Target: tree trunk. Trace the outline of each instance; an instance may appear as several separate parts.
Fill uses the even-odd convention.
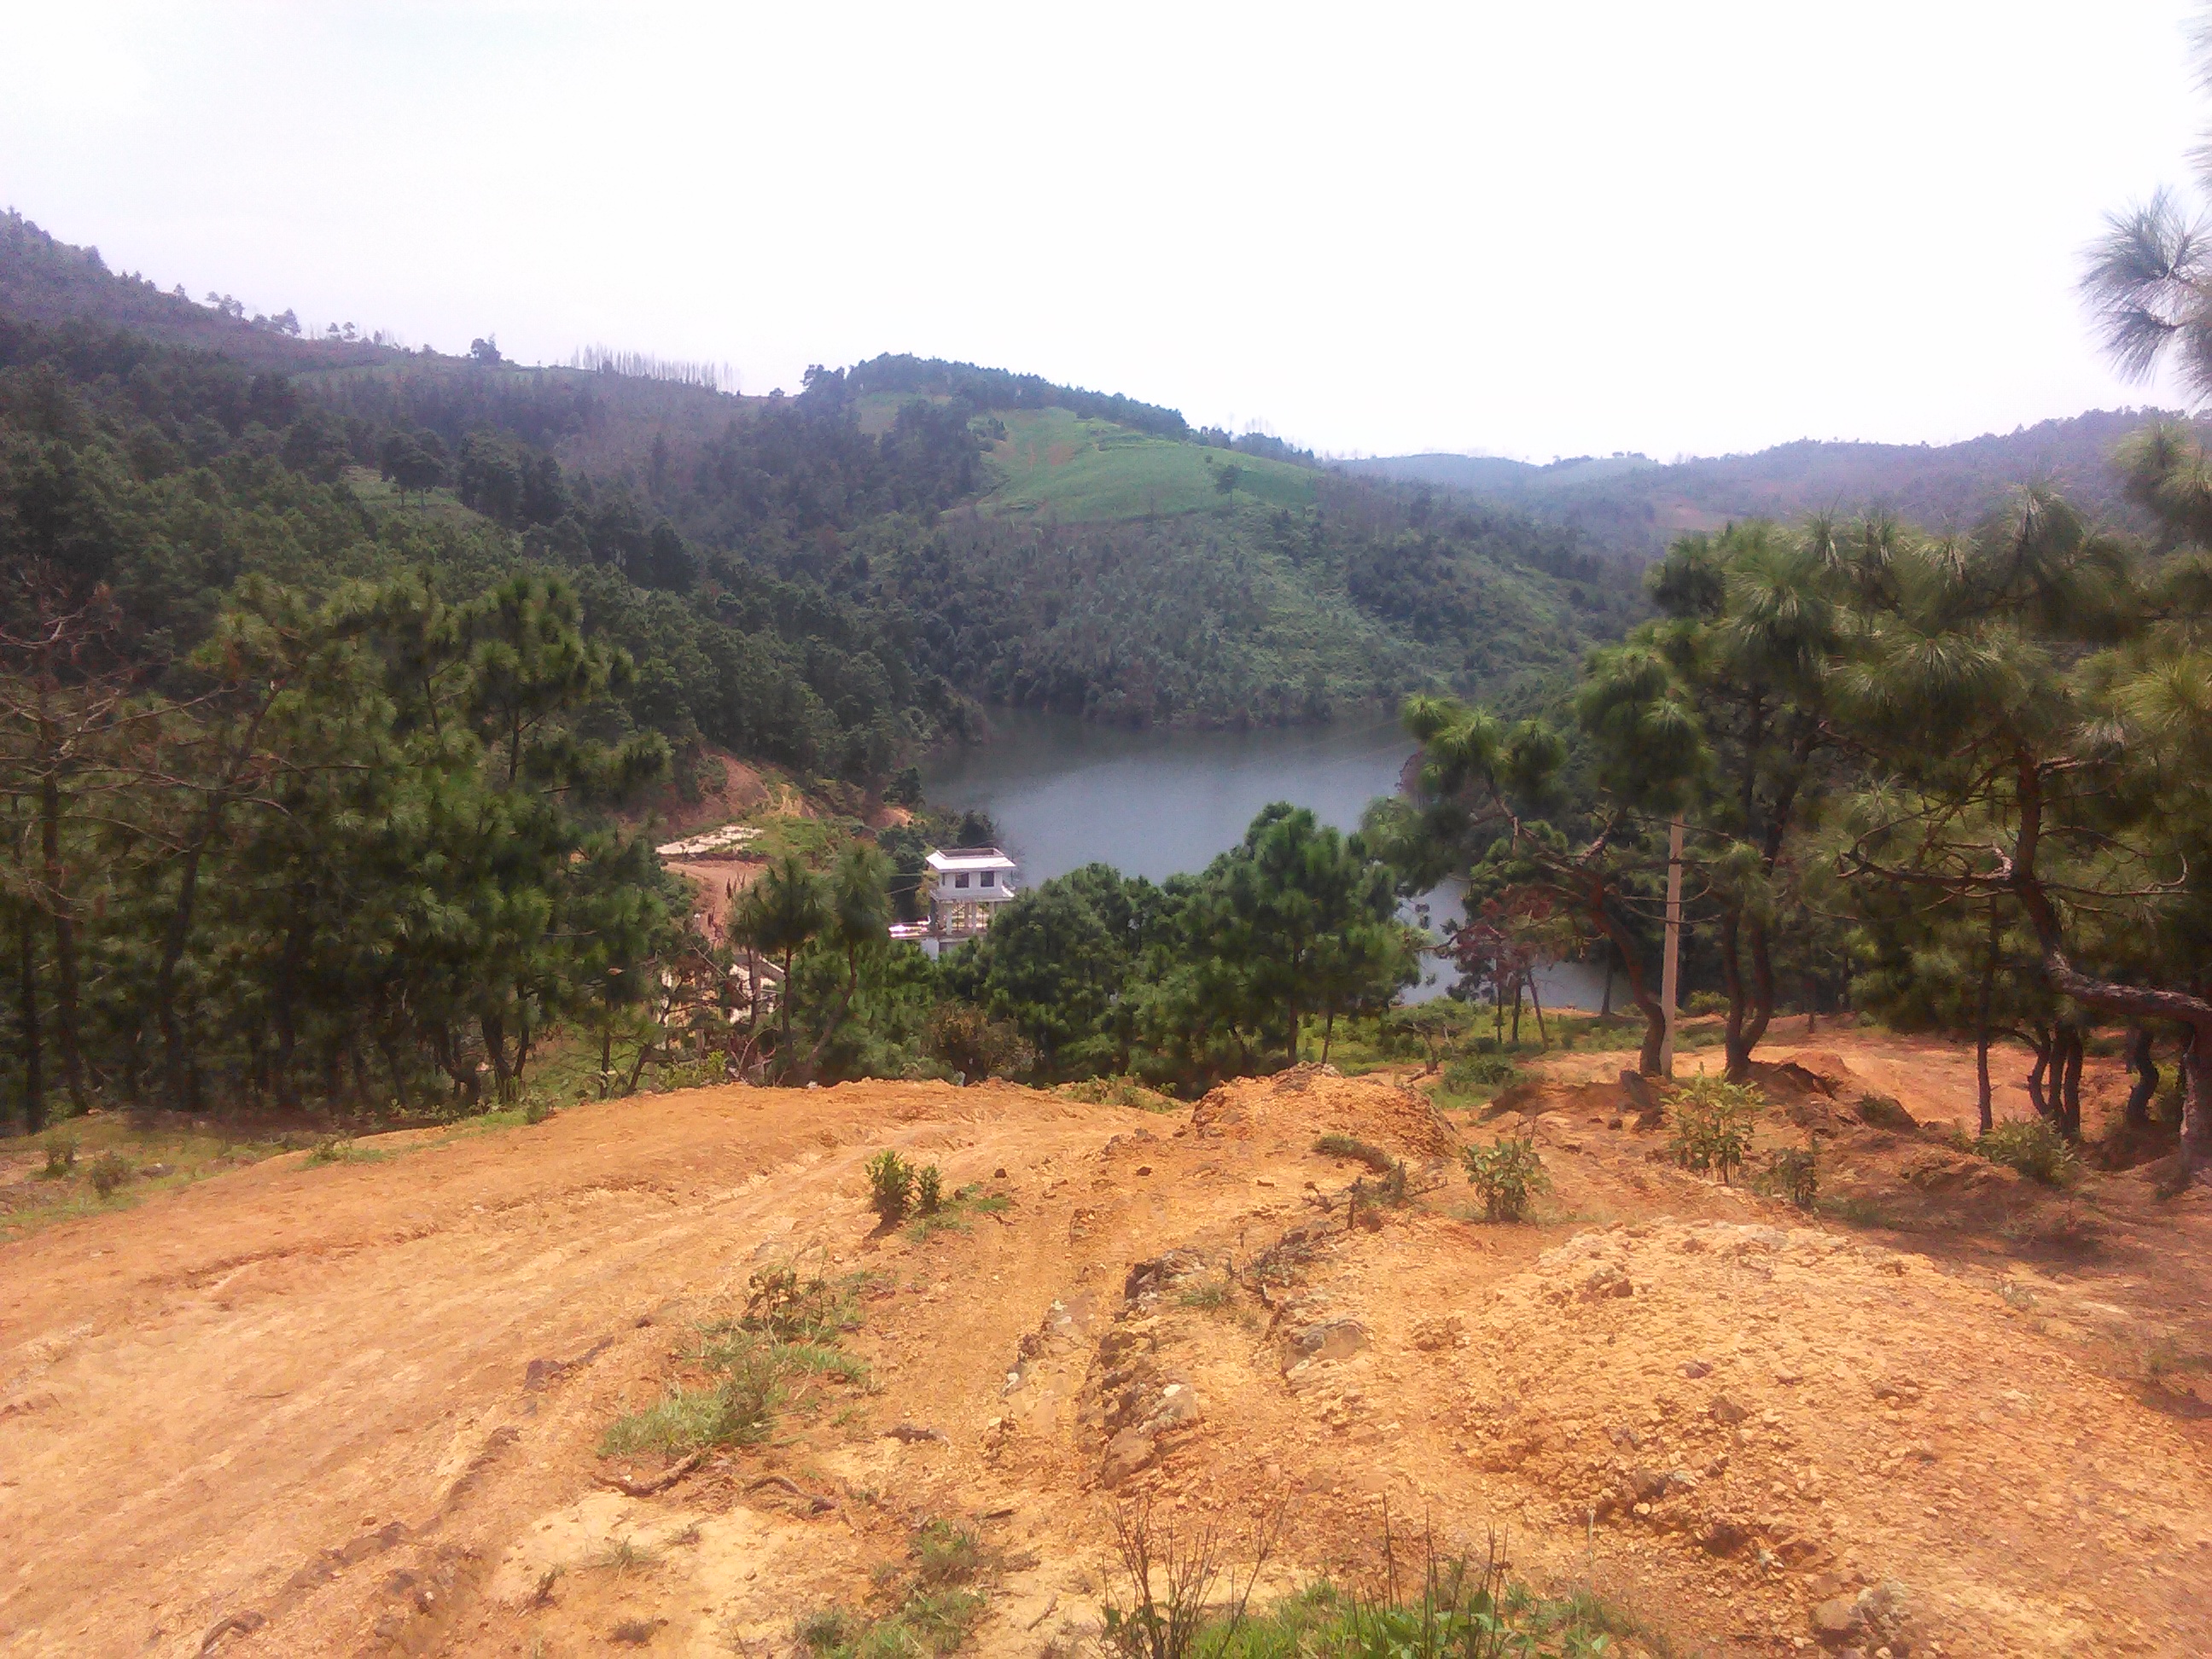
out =
[[[1996,904],[1991,902],[1988,946],[1978,989],[1976,1031],[1978,1123],[1981,1134],[1989,1134],[1993,1127],[1993,1097],[1989,1061],[1994,983],[2000,938],[2000,924]]]
[[[1720,923],[1719,957],[1728,1006],[1724,1031],[1724,1077],[1729,1083],[1741,1084],[1749,1080],[1749,1045],[1744,1037],[1748,1028],[1749,995],[1743,977],[1741,958],[1741,910],[1733,908],[1724,914]]]
[[[404,1074],[396,1045],[388,1030],[380,1030],[376,1039],[380,1051],[385,1059],[392,1084],[395,1101],[403,1115],[409,1113],[410,1109]]]
[[[2193,1170],[2212,1157],[2212,1035],[2204,1027],[2192,1027],[2179,1061],[2183,1081],[2183,1107],[2182,1144],[2188,1168]]]
[[[19,920],[19,1009],[24,1073],[23,1117],[26,1135],[39,1134],[47,1125],[43,1072],[43,1046],[37,990],[37,939],[34,912],[27,907]]]
[[[2080,1084],[2084,1056],[2084,1036],[2079,1025],[2063,1027],[2059,1069],[2055,1093],[2059,1115],[2058,1127],[2069,1140],[2079,1141],[2081,1134]]]
[[[41,782],[41,844],[46,896],[51,907],[56,957],[55,1029],[61,1054],[64,1080],[75,1113],[82,1114],[88,1107],[80,1042],[79,988],[75,929],[64,885],[60,849],[60,799],[58,778],[50,770]]]
[[[1333,1030],[1336,1011],[1332,1004],[1326,1014],[1323,1039],[1320,1058],[1320,1062],[1324,1066],[1328,1064],[1333,1039]],[[1429,1069],[1434,1070],[1433,1060]]]
[[[1533,972],[1524,975],[1531,1004],[1538,1026],[1540,1048],[1547,1052],[1549,1047],[1547,1030],[1540,1001],[1540,996],[1534,983]]]
[[[505,1048],[503,1017],[487,1012],[480,1017],[480,1030],[493,1072],[495,1101],[503,1105],[507,1103],[510,1069]]]
[[[2042,804],[2040,769],[2023,757],[2016,777],[2021,820],[2004,873],[2007,885],[2021,902],[2037,933],[2045,972],[2054,989],[2089,1008],[2129,1017],[2172,1019],[2187,1025],[2191,1035],[2184,1058],[2185,1107],[2182,1146],[2185,1171],[2193,1180],[2212,1158],[2212,1000],[2185,992],[2141,988],[2093,977],[2075,968],[2065,952],[2058,912],[2036,872]]]
[[[2152,1035],[2148,1026],[2140,1023],[2130,1025],[2127,1052],[2127,1067],[2136,1076],[2124,1109],[2124,1123],[2130,1129],[2147,1129],[2151,1126],[2150,1106],[2161,1079],[2154,1060]]]
[[[605,1011],[602,1024],[599,1093],[601,1100],[608,1098],[611,1083],[611,1045],[614,1023],[613,1010],[610,1006]]]
[[[2044,1042],[2039,1042],[2035,1048],[2035,1060],[2027,1081],[2027,1087],[2035,1109],[2039,1116],[2048,1119],[2052,1115],[2051,1109],[2046,1103],[2044,1084],[2045,1077],[2051,1066],[2052,1049]]]
[[[212,812],[202,839],[187,848],[183,856],[178,896],[168,920],[155,987],[155,1013],[163,1043],[165,1099],[172,1110],[186,1113],[193,1109],[185,1038],[176,1009],[175,975],[186,945],[196,901],[198,873],[205,836],[211,836],[216,827]]]
[[[306,946],[307,923],[301,915],[289,931],[281,957],[272,996],[277,1047],[274,1060],[274,1085],[279,1109],[289,1113],[297,1110],[301,1103],[294,1069],[297,1040],[296,983]]]

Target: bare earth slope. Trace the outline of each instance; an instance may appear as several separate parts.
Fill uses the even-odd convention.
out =
[[[1109,1504],[1150,1492],[1180,1527],[1288,1503],[1273,1585],[1372,1568],[1384,1510],[1450,1540],[1505,1528],[1518,1571],[1541,1587],[1593,1581],[1686,1653],[1792,1653],[1813,1638],[1812,1613],[1893,1581],[1879,1630],[1828,1637],[1919,1654],[2174,1654],[2212,1650],[2212,1441],[2203,1419],[2123,1373],[2114,1338],[2174,1303],[2202,1317],[2206,1199],[2156,1203],[2135,1176],[2100,1177],[2081,1203],[2124,1225],[2170,1229],[2181,1291],[2124,1255],[2026,1265],[1838,1227],[1666,1169],[1595,1084],[1551,1085],[1523,1109],[1558,1185],[1540,1225],[1470,1222],[1448,1127],[1395,1084],[1306,1071],[1221,1090],[1194,1110],[1158,1116],[1001,1086],[871,1084],[803,1092],[707,1090],[579,1109],[531,1129],[384,1139],[384,1160],[314,1167],[287,1157],[5,1246],[0,1267],[0,1652],[30,1654],[602,1653],[615,1635],[666,1653],[788,1652],[797,1617],[836,1602],[860,1607],[923,1516],[973,1524],[1002,1555],[975,1644],[984,1653],[1073,1652],[1097,1631]],[[870,1362],[874,1385],[643,1498],[608,1484],[658,1466],[596,1455],[607,1423],[662,1393],[700,1321],[734,1308],[761,1265],[803,1254],[870,1276],[848,1351]],[[1012,1201],[924,1240],[875,1228],[860,1165],[888,1145]],[[1407,1158],[1417,1200],[1400,1210],[1343,1202],[1358,1168],[1310,1150],[1324,1132],[1347,1133]]]

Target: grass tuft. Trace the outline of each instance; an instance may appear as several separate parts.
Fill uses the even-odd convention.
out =
[[[1313,1151],[1325,1155],[1353,1160],[1363,1164],[1376,1174],[1389,1175],[1397,1163],[1389,1153],[1368,1143],[1342,1133],[1331,1133],[1320,1137],[1315,1144]]]

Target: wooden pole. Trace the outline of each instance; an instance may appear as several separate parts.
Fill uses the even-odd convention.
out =
[[[1662,972],[1662,1000],[1665,1023],[1660,1066],[1661,1075],[1673,1077],[1678,1018],[1679,957],[1681,921],[1681,885],[1685,829],[1683,820],[1677,817],[1670,824]]]

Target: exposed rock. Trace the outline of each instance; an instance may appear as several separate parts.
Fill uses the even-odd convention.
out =
[[[1465,1340],[1463,1323],[1456,1315],[1423,1318],[1412,1328],[1412,1337],[1414,1347],[1424,1352],[1434,1352],[1462,1346]]]
[[[1633,1293],[1633,1286],[1626,1271],[1617,1265],[1607,1264],[1594,1269],[1579,1285],[1576,1293],[1579,1300],[1589,1301],[1631,1297]]]
[[[1716,1516],[1696,1535],[1699,1546],[1710,1553],[1719,1556],[1732,1556],[1739,1553],[1751,1541],[1749,1534],[1735,1522]]]
[[[1863,1624],[1856,1598],[1838,1596],[1815,1604],[1809,1611],[1808,1624],[1811,1635],[1824,1645],[1838,1649],[1861,1632]]]
[[[1206,1273],[1210,1265],[1207,1258],[1198,1251],[1177,1249],[1132,1266],[1124,1279],[1123,1299],[1133,1309],[1149,1309],[1164,1291],[1179,1282]]]
[[[1312,1326],[1291,1337],[1285,1346],[1282,1368],[1285,1373],[1310,1363],[1346,1360],[1367,1345],[1368,1331],[1356,1321],[1346,1319]]]
[[[1732,1426],[1741,1423],[1748,1414],[1747,1410],[1724,1395],[1717,1395],[1710,1405],[1709,1411],[1714,1420],[1724,1425]]]

